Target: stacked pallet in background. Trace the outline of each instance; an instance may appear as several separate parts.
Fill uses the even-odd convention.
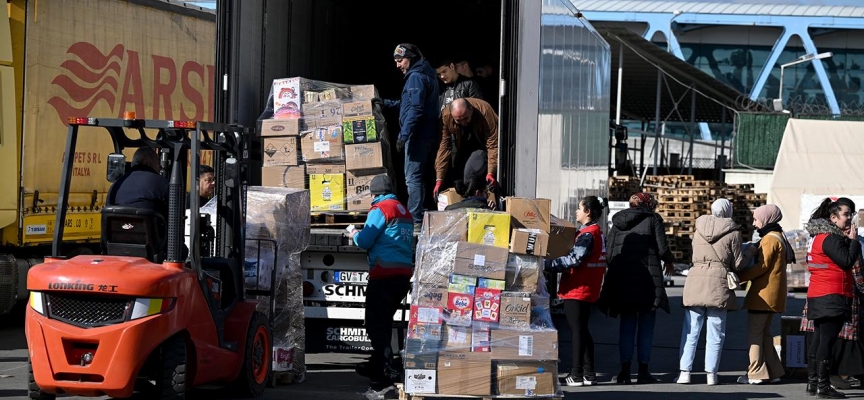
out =
[[[272,118],[262,119],[260,129],[263,145],[262,186],[310,189],[311,212],[367,211],[372,203],[368,185],[374,176],[385,173],[388,162],[386,141],[382,141],[386,127],[380,108],[375,106],[371,100],[377,96],[373,85],[349,86],[294,77],[274,80],[272,90]]]
[[[752,184],[726,184],[722,182],[709,180],[696,180],[690,175],[668,175],[666,176],[646,176],[643,191],[654,195],[658,202],[657,212],[664,218],[666,233],[670,238],[669,242],[670,248],[678,261],[688,263],[692,260],[692,239],[695,232],[695,222],[698,217],[710,213],[710,203],[719,198],[726,198],[733,203],[733,219],[739,226],[744,241],[749,241],[753,233],[752,212],[756,207],[766,204],[767,194],[754,194]]]
[[[631,195],[641,191],[641,187],[639,183],[639,178],[631,176],[615,176],[609,177],[608,184],[608,197],[609,201],[628,201]]]

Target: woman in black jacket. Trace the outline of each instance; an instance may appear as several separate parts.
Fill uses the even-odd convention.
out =
[[[850,319],[851,299],[855,296],[854,279],[851,269],[861,256],[861,247],[857,239],[857,231],[851,227],[851,221],[854,215],[849,206],[825,198],[812,216],[806,227],[812,238],[808,246],[808,269],[811,275],[807,296],[808,318],[814,322],[814,334],[808,353],[808,394],[815,394],[820,398],[846,398],[844,394],[832,388],[829,380],[831,368],[831,352],[845,321]]]
[[[620,316],[619,347],[621,370],[616,379],[616,383],[631,384],[630,368],[633,356],[634,343],[638,349],[637,357],[639,364],[637,383],[653,383],[658,381],[648,372],[657,308],[670,313],[669,304],[663,280],[664,270],[661,261],[665,262],[665,273],[671,274],[674,261],[666,239],[662,218],[654,210],[658,202],[648,193],[638,193],[630,197],[630,208],[616,213],[612,219],[613,225],[609,232],[606,245],[609,265],[598,302],[599,309],[605,314],[612,317]]]

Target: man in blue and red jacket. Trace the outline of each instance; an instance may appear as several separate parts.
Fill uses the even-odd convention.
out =
[[[413,273],[413,224],[412,215],[393,193],[391,180],[385,175],[378,175],[370,183],[370,190],[373,200],[363,230],[353,230],[349,236],[356,246],[367,250],[370,269],[366,296],[365,325],[373,350],[369,363],[363,367],[358,367],[358,372],[369,377],[371,381],[370,388],[377,392],[385,391],[393,386],[394,381],[398,379],[398,371],[391,365],[393,356],[391,344],[393,324],[393,316],[410,289],[410,279]]]

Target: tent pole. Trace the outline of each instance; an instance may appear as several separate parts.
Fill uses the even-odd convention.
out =
[[[662,72],[658,67],[657,78],[656,103],[655,104],[655,126],[654,149],[654,156],[653,175],[657,176],[658,174],[659,155],[660,127],[660,119],[661,97],[662,76]]]

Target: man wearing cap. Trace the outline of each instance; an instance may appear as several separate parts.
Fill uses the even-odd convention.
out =
[[[405,152],[404,170],[409,199],[408,208],[412,214],[415,228],[422,224],[424,211],[423,204],[426,195],[423,176],[431,157],[439,123],[439,103],[437,79],[435,71],[424,57],[417,46],[408,43],[398,45],[394,51],[394,59],[397,67],[404,75],[405,81],[400,100],[385,100],[383,105],[387,108],[399,107],[400,130],[396,144],[398,152]]]
[[[433,194],[436,198],[440,190],[447,187],[455,180],[461,179],[465,182],[470,182],[483,175],[490,188],[495,188],[496,182],[498,150],[498,117],[489,103],[479,99],[463,98],[455,100],[444,109],[442,116],[442,133],[435,163],[436,182]]]
[[[399,380],[399,373],[392,365],[393,354],[391,345],[394,314],[409,291],[411,277],[413,273],[413,230],[412,215],[397,199],[393,192],[391,180],[385,175],[377,175],[370,183],[370,190],[373,200],[363,230],[352,229],[348,236],[356,246],[367,250],[370,269],[366,295],[366,314],[365,325],[373,350],[368,364],[358,366],[357,372],[370,378],[370,389],[378,393],[392,390],[394,382]]]

